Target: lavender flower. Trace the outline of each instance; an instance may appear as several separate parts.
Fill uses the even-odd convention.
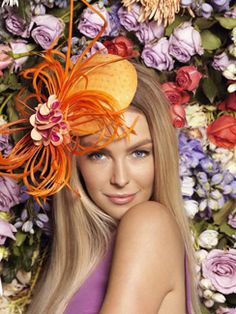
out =
[[[14,179],[8,177],[0,176],[0,210],[3,211],[7,212],[11,209],[10,208],[14,206],[20,202],[20,189],[17,183]]]
[[[230,10],[229,9],[229,5],[231,0],[212,0],[211,2],[213,6],[216,10],[216,11],[221,12]]]

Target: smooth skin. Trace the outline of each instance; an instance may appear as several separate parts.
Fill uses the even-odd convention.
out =
[[[184,247],[178,227],[168,209],[156,202],[149,201],[152,194],[154,178],[154,169],[153,146],[150,131],[145,116],[131,107],[124,115],[127,125],[131,125],[135,118],[140,117],[135,127],[136,135],[131,135],[129,140],[126,138],[115,141],[102,150],[79,157],[78,166],[88,192],[94,203],[104,211],[119,221],[117,232],[115,248],[106,296],[99,314],[185,314],[184,259]],[[95,134],[82,138],[82,145],[89,145],[97,139]],[[115,196],[130,195],[134,196],[123,205]]]

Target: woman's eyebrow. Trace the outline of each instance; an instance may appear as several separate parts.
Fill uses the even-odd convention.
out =
[[[138,147],[143,146],[148,144],[152,144],[152,139],[148,138],[135,143],[132,145],[128,147],[129,152],[130,151]],[[85,141],[82,145],[86,147],[86,146],[90,146],[94,145],[94,142],[87,140],[89,141]],[[100,149],[98,148],[99,151],[110,152],[109,148],[107,147],[105,147]]]
[[[152,139],[148,138],[149,139],[140,140],[142,141],[137,142],[130,146],[128,148],[129,151],[136,149],[138,147],[143,146],[148,144],[152,144]]]

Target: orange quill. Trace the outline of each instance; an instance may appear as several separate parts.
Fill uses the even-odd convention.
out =
[[[100,32],[82,53],[74,65],[70,60],[70,56],[73,20],[73,0],[70,0],[70,18],[67,55],[65,55],[55,48],[51,48],[41,54],[43,61],[39,64],[22,72],[24,78],[32,80],[34,93],[29,93],[26,89],[22,89],[16,99],[16,105],[20,115],[20,120],[0,126],[0,134],[10,134],[20,131],[26,131],[25,135],[18,141],[8,156],[0,155],[0,175],[9,176],[18,179],[22,179],[28,190],[28,193],[32,195],[39,201],[57,192],[66,185],[68,186],[71,172],[71,158],[73,154],[79,155],[105,146],[118,137],[118,129],[122,128],[123,134],[119,136],[127,136],[132,130],[132,126],[128,128],[122,119],[122,114],[132,101],[137,87],[137,75],[134,67],[129,61],[114,55],[103,55],[98,52],[86,59],[86,54],[105,30],[106,22],[104,18],[97,10],[84,0],[82,0],[89,8],[97,13],[104,21],[104,25]],[[100,136],[97,143],[90,147],[83,147],[80,143],[80,136],[99,132]],[[104,135],[108,127],[110,132],[109,138]],[[29,104],[33,101],[38,105],[34,108]]]

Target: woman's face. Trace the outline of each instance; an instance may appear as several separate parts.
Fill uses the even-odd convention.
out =
[[[83,155],[78,158],[79,171],[83,178],[87,190],[90,197],[99,208],[114,218],[119,219],[133,206],[145,201],[149,200],[152,194],[154,178],[154,170],[153,147],[151,136],[146,118],[141,112],[134,109],[128,109],[124,115],[126,125],[131,126],[137,116],[139,117],[134,129],[137,134],[131,134],[129,138],[124,138],[113,142],[101,150]],[[89,135],[82,138],[82,145],[87,146],[95,142],[97,135]]]

